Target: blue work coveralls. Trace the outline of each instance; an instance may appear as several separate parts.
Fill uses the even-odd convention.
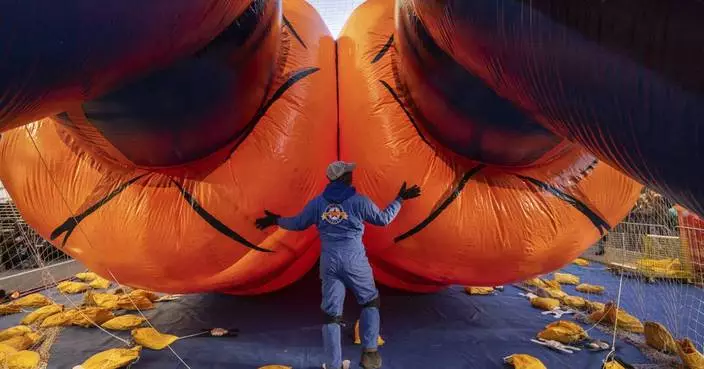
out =
[[[401,198],[397,198],[382,211],[370,199],[357,193],[354,187],[341,182],[331,182],[322,194],[311,200],[299,214],[293,217],[279,217],[277,224],[287,230],[298,231],[306,229],[315,224],[319,230],[322,247],[320,265],[320,276],[322,283],[322,309],[328,317],[326,323],[322,328],[326,367],[334,369],[342,368],[341,330],[340,326],[346,287],[351,289],[360,305],[364,306],[360,320],[361,341],[364,349],[376,349],[380,322],[378,303],[378,294],[362,240],[364,229],[364,222],[379,226],[388,225],[397,215],[401,207]]]

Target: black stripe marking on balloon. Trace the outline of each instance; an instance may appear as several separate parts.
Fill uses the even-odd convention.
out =
[[[259,247],[250,242],[236,232],[231,229],[202,207],[195,198],[178,183],[172,179],[171,181],[179,190],[182,196],[198,215],[202,217],[209,225],[222,234],[235,241],[251,249],[263,252],[272,252],[274,251]]]
[[[457,198],[468,182],[473,176],[487,166],[482,164],[473,168],[464,174],[459,182],[447,198],[441,203],[439,207],[432,211],[430,215],[417,225],[410,230],[395,238],[394,241],[396,243],[410,237],[419,232],[429,225],[433,221]]]
[[[299,42],[304,48],[304,49],[308,49],[306,45],[302,39],[293,26],[285,16],[282,16],[284,24],[291,32],[292,34]]]
[[[561,191],[553,186],[536,179],[524,176],[517,175],[517,177],[534,185],[541,189],[550,193],[559,199],[568,203],[588,218],[594,225],[600,233],[603,236],[611,227],[606,221],[593,211],[585,204],[572,196]]]
[[[434,147],[430,143],[426,138],[418,126],[417,123],[410,113],[401,100],[399,96],[396,92],[387,82],[383,80],[378,81],[384,86],[401,108],[404,112],[407,117],[414,127],[419,137],[427,144],[432,148]]]
[[[392,34],[388,40],[381,49],[376,55],[371,62],[371,64],[373,64],[379,61],[386,54],[393,44],[394,40],[394,35]]]
[[[270,99],[264,104],[260,108],[256,114],[255,114],[242,132],[238,133],[237,137],[232,137],[227,141],[230,142],[241,136],[241,138],[231,149],[228,157],[230,157],[239,146],[253,130],[255,126],[273,104],[292,86],[306,77],[320,70],[320,67],[308,67],[297,71],[291,75],[291,77],[277,89]]]
[[[54,240],[62,234],[66,233],[61,244],[61,247],[65,246],[68,239],[79,223],[84,219],[96,211],[122,192],[128,187],[146,175],[147,174],[142,174],[142,175],[135,177],[119,186],[114,190],[109,193],[99,201],[91,206],[79,215],[70,217],[53,231],[50,236],[50,240]]]
[[[272,96],[272,97],[263,107],[259,115],[259,117],[263,116],[264,114],[271,106],[276,101],[291,87],[296,83],[308,76],[320,70],[320,67],[307,67],[296,72],[283,84],[282,84]]]

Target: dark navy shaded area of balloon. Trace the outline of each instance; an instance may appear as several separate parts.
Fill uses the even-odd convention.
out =
[[[31,1],[4,1],[0,19],[0,54],[0,126],[28,123],[28,119],[39,119],[47,115],[61,113],[55,110],[59,105],[89,97],[129,80],[143,75],[193,53],[212,40],[237,17],[238,4],[224,0],[189,1],[185,0],[156,0],[146,3],[137,0],[111,1],[98,5],[90,0],[59,2],[48,0]]]
[[[700,214],[704,214],[704,172],[699,169],[704,161],[704,131],[701,126],[704,115],[704,57],[702,23],[704,16],[704,2],[692,0],[680,0],[665,6],[666,0],[639,2],[629,0],[564,2],[548,0],[534,1],[501,0],[496,2],[451,0],[443,3],[434,13],[448,15],[464,37],[484,46],[482,58],[500,66],[504,79],[494,80],[484,79],[493,89],[501,84],[511,95],[520,92],[522,97],[511,101],[524,108],[539,107],[535,114],[541,124],[577,142],[645,184]],[[653,25],[647,20],[659,18]]]
[[[139,165],[160,166],[178,165],[202,158],[220,149],[245,129],[247,124],[263,101],[274,72],[279,35],[278,18],[280,11],[275,2],[257,0],[212,42],[193,55],[100,97],[82,104],[87,119],[115,146],[132,162]],[[256,59],[260,61],[254,68],[246,64]],[[242,49],[249,42],[248,50]]]
[[[595,42],[611,51],[621,54],[651,69],[686,90],[698,93],[704,93],[704,50],[704,33],[701,28],[704,5],[701,1],[693,0],[668,1],[664,0],[649,1],[635,0],[594,0],[572,1],[550,0],[518,0],[556,21],[579,33],[588,40]]]
[[[382,335],[388,343],[382,348],[385,369],[423,368],[503,368],[502,358],[514,353],[527,353],[538,357],[550,368],[590,369],[599,367],[604,353],[579,352],[571,355],[555,352],[532,343],[528,340],[553,319],[540,314],[525,298],[518,295],[519,289],[507,285],[506,290],[495,296],[467,296],[459,286],[431,295],[412,295],[382,289]],[[178,341],[171,347],[193,368],[251,369],[268,364],[289,365],[299,369],[319,369],[322,362],[322,346],[320,328],[323,316],[319,309],[320,285],[315,269],[298,283],[280,292],[259,297],[239,297],[209,294],[187,296],[178,302],[160,303],[157,309],[145,312],[158,331],[183,336],[214,327],[240,328],[239,337],[229,338],[200,337]],[[679,336],[687,333],[688,315],[671,308],[685,310],[688,299],[704,299],[703,292],[693,287],[659,283],[646,285],[636,280],[625,279],[621,304],[625,309],[643,319],[658,321],[668,325]],[[98,351],[121,346],[121,342],[96,329],[71,327],[63,330],[51,350],[50,369],[71,368]],[[566,292],[602,302],[616,299],[619,279],[593,264],[593,270],[569,265],[565,270],[579,276],[586,282],[606,286],[606,294],[602,296],[581,295],[570,286],[565,287]],[[179,362],[169,350],[153,351],[145,349],[138,365],[155,369],[170,369],[179,367]],[[635,347],[620,341],[617,345],[617,355],[634,364],[648,362]],[[359,359],[359,349],[346,335],[343,354],[354,363]],[[352,323],[357,319],[360,309],[350,297],[346,306],[345,320]],[[17,324],[21,314],[0,318],[1,329]],[[597,329],[588,332],[593,337],[611,342],[610,337]],[[50,292],[57,302],[72,306],[55,292]],[[117,332],[120,337],[129,338],[129,332]],[[78,295],[72,299],[78,304],[82,298]]]
[[[411,7],[407,6],[398,12],[397,31],[394,40],[399,51],[399,63],[403,63],[403,67],[398,67],[399,83],[405,86],[408,90],[406,98],[413,109],[413,115],[426,131],[448,149],[472,159],[481,161],[488,164],[527,164],[539,158],[562,140],[536,122],[512,102],[499,95],[477,76],[458,63],[437,45]],[[445,108],[461,119],[463,127],[452,127],[461,123],[457,121],[452,122],[444,116],[429,116],[425,107],[433,102],[427,101],[423,95],[417,91],[414,99],[409,96],[421,88],[430,91],[446,104]],[[503,145],[501,155],[492,155],[482,149],[485,134],[494,132],[494,137],[516,134],[523,136],[518,146]],[[472,132],[471,139],[465,142],[455,134],[459,132]],[[531,155],[520,154],[530,146]],[[377,55],[383,55],[383,51],[388,48],[386,44]],[[497,147],[502,143],[495,143]]]

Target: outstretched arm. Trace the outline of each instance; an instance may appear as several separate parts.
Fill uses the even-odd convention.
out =
[[[307,229],[316,222],[318,214],[316,202],[315,199],[310,201],[298,215],[291,217],[282,217],[278,218],[276,224],[287,230],[294,231],[301,231]]]
[[[395,200],[392,202],[382,211],[368,198],[364,197],[362,212],[364,220],[371,224],[379,226],[385,226],[391,223],[397,215],[400,210],[402,201],[418,197],[421,193],[420,187],[416,185],[409,188],[407,188],[406,182],[404,182]]]
[[[387,206],[383,211],[378,208],[374,202],[367,198],[363,197],[362,209],[363,219],[370,224],[378,226],[385,226],[391,223],[401,209],[402,198],[398,197]]]

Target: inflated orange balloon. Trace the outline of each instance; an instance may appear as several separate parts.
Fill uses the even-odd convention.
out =
[[[427,293],[454,283],[481,285],[502,284],[554,270],[571,261],[629,212],[642,187],[579,147],[544,128],[535,117],[545,112],[515,104],[509,90],[491,88],[465,64],[467,48],[448,48],[459,35],[443,32],[442,48],[426,26],[444,18],[409,1],[369,0],[355,11],[336,45],[318,14],[304,0],[209,1],[204,5],[160,10],[161,2],[140,13],[139,8],[119,7],[120,26],[102,33],[70,34],[83,27],[58,28],[44,16],[30,26],[42,41],[16,54],[28,62],[59,47],[61,60],[17,67],[15,74],[0,78],[0,132],[0,177],[28,223],[43,236],[99,274],[128,285],[167,292],[221,291],[236,294],[266,293],[287,286],[312,268],[320,252],[316,232],[258,231],[253,222],[265,208],[284,215],[294,214],[326,186],[325,166],[337,158],[358,162],[357,188],[381,205],[393,199],[404,180],[423,186],[423,197],[405,203],[396,221],[387,228],[368,227],[365,241],[377,280],[390,286]],[[100,21],[98,5],[87,5],[56,14],[65,19]],[[67,50],[56,45],[56,37],[72,40]],[[99,46],[114,41],[118,46],[103,54]],[[21,128],[4,131],[34,118],[44,118]],[[172,26],[175,40],[163,34]],[[202,26],[193,26],[194,19],[202,19]]]
[[[368,228],[365,240],[376,278],[384,284],[413,291],[433,291],[450,284],[493,285],[515,281],[554,270],[570,262],[627,214],[637,199],[641,186],[576,146],[553,136],[453,62],[453,56],[438,52],[410,7],[401,2],[395,12],[393,0],[369,0],[355,10],[338,40],[338,68],[345,73],[339,73],[341,148],[342,159],[357,162],[359,169],[355,179],[357,188],[380,204],[392,200],[403,181],[420,184],[424,192],[420,198],[405,203],[396,221],[386,228]]]
[[[224,291],[236,294],[264,293],[289,285],[311,269],[320,253],[316,232],[293,233],[277,230],[269,234],[257,230],[253,223],[265,207],[283,213],[294,213],[325,186],[324,169],[336,157],[337,140],[334,41],[319,15],[303,0],[287,0],[281,9],[279,1],[252,1],[249,8],[215,39],[197,53],[91,100],[65,107],[65,113],[4,133],[0,141],[0,177],[27,222],[46,238],[97,273],[132,286],[168,292]]]

